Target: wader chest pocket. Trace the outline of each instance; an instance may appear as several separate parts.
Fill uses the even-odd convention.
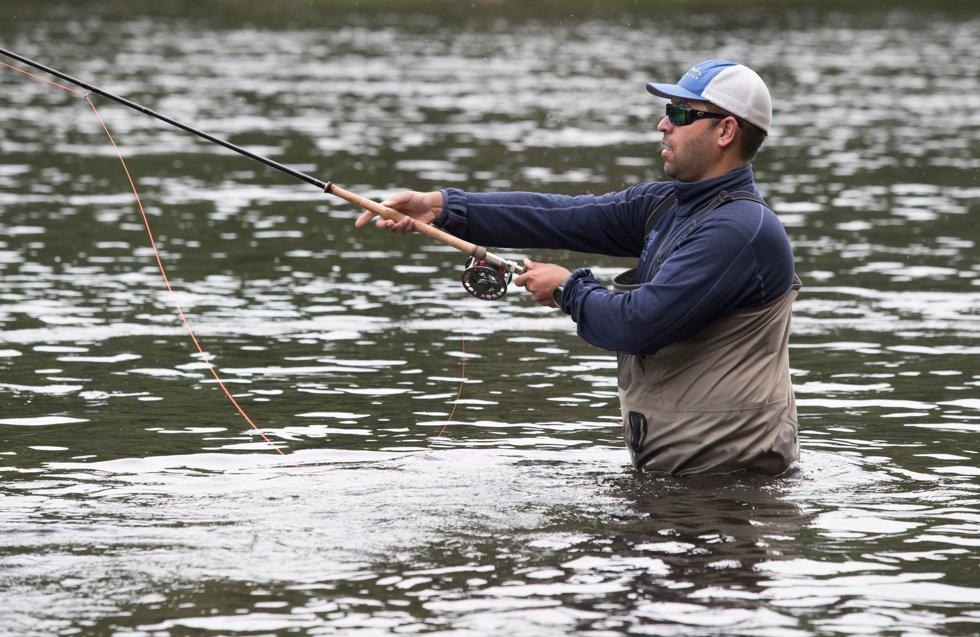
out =
[[[632,450],[637,453],[641,451],[647,430],[647,422],[645,416],[638,412],[632,411],[628,413],[628,422],[627,443]]]

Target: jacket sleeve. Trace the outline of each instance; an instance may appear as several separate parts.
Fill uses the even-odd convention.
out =
[[[646,355],[693,335],[715,318],[738,307],[757,305],[763,301],[764,290],[760,291],[760,279],[753,241],[760,228],[747,237],[745,227],[722,217],[703,223],[680,243],[651,281],[630,292],[615,293],[607,289],[586,269],[577,270],[566,280],[562,308],[577,324],[578,334],[589,343],[604,349]]]
[[[551,248],[617,256],[639,256],[644,240],[644,224],[651,209],[672,192],[668,182],[637,185],[623,191],[597,195],[574,196],[520,192],[486,193],[469,193],[453,188],[443,190],[444,210],[435,225],[455,235],[478,244],[509,248]]]

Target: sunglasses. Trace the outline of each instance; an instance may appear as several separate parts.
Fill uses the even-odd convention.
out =
[[[689,125],[698,120],[703,119],[722,119],[729,116],[708,111],[694,109],[689,107],[678,104],[668,103],[666,106],[666,115],[671,124],[675,126],[684,126]]]

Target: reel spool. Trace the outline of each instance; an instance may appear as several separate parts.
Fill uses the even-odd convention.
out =
[[[508,285],[513,277],[513,273],[507,274],[503,266],[495,267],[490,265],[484,260],[480,260],[470,257],[461,278],[464,289],[473,297],[485,300],[496,300],[502,297],[506,293]]]

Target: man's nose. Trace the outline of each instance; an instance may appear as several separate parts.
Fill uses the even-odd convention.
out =
[[[659,122],[657,126],[657,130],[661,132],[666,133],[671,129],[671,125],[667,116],[664,116]]]

